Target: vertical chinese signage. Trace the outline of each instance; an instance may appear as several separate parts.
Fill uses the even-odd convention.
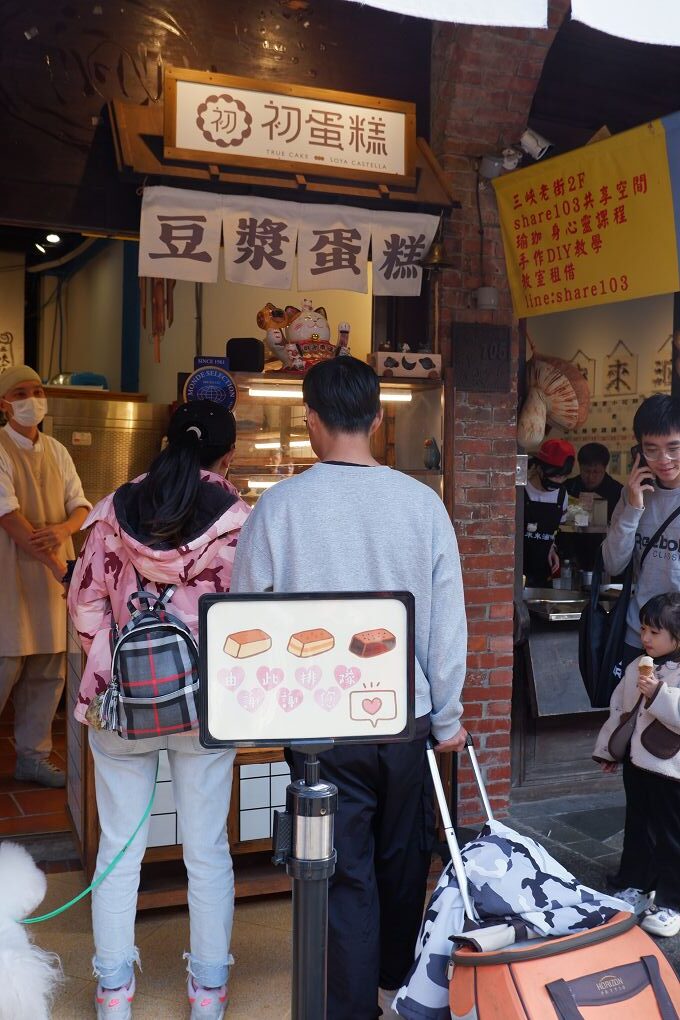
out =
[[[260,168],[279,168],[292,172],[406,183],[415,181],[415,105],[393,100],[166,67],[164,102],[164,153],[166,158],[216,164],[242,165]]]
[[[506,263],[515,313],[523,317],[671,292],[680,289],[678,245],[680,212],[680,114],[675,114],[493,181],[498,201]]]

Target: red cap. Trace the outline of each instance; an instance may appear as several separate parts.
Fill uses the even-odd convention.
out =
[[[534,456],[538,460],[542,463],[558,468],[565,468],[569,459],[571,459],[573,468],[573,463],[576,457],[576,452],[572,444],[565,440],[549,439],[544,442]],[[570,470],[569,466],[566,470]]]

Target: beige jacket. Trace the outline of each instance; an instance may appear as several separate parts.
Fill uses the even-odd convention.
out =
[[[675,779],[680,780],[680,662],[670,661],[655,667],[655,676],[661,682],[654,696],[648,701],[643,700],[639,710],[630,746],[630,760],[636,767]],[[632,710],[641,694],[637,686],[639,657],[627,667],[623,678],[614,691],[611,699],[609,716],[599,733],[593,754],[595,761],[614,761],[608,749],[609,739],[621,720],[622,713]],[[676,736],[678,751],[669,757],[660,757],[659,752],[667,754],[673,749]],[[656,722],[654,729],[649,729]]]

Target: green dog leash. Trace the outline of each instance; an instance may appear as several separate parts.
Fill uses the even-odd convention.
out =
[[[59,915],[73,906],[93,891],[114,869],[120,861],[137,835],[150,814],[155,796],[158,771],[158,762],[152,790],[150,798],[143,815],[134,831],[120,851],[116,855],[104,872],[84,890],[65,904],[41,916],[25,919],[20,922],[27,925],[46,921]]]

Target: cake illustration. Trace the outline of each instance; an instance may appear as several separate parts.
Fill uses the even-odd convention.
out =
[[[303,658],[321,654],[334,648],[335,642],[333,635],[324,628],[317,628],[298,632],[291,635],[288,643],[287,650],[294,655]]]
[[[396,645],[396,638],[390,631],[384,628],[378,628],[357,633],[353,635],[349,647],[349,651],[362,658],[369,658],[384,654],[394,649]]]
[[[272,645],[272,639],[267,633],[260,629],[250,629],[230,634],[227,638],[223,650],[229,655],[238,659],[248,658],[268,651]]]

